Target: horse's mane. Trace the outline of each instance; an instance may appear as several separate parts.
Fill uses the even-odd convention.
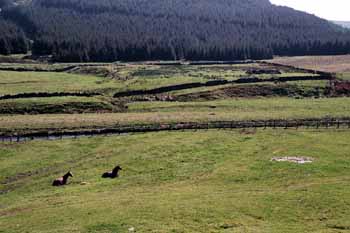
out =
[[[115,167],[112,171],[114,173],[118,172],[120,170],[120,166],[119,165]]]
[[[67,177],[72,176],[71,172],[70,171],[66,173],[63,177]]]

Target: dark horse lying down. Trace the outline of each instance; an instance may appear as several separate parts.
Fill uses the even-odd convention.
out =
[[[102,174],[102,178],[114,178],[118,177],[118,173],[121,169],[122,171],[122,169],[119,165],[115,167],[112,171],[106,172]]]
[[[54,186],[59,186],[66,185],[67,182],[69,177],[73,177],[72,173],[70,171],[63,176],[54,180],[52,184]]]

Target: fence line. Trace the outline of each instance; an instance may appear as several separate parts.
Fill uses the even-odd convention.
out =
[[[341,129],[350,129],[350,118],[343,118],[339,119],[310,119],[288,120],[272,120],[238,121],[224,121],[202,122],[204,123],[196,122],[166,123],[133,124],[135,125],[121,125],[109,128],[93,129],[70,129],[73,131],[43,130],[39,132],[31,133],[5,133],[0,136],[0,141],[5,142],[19,142],[37,139],[46,140],[56,140],[68,138],[89,137],[101,135],[117,135],[131,133],[139,133],[163,131],[201,130],[216,129],[249,129],[256,128],[265,129],[270,128],[275,129],[279,128],[288,129],[292,128],[297,129],[301,128],[328,129],[332,128]]]
[[[100,93],[92,92],[54,92],[50,93],[46,92],[34,92],[32,93],[25,93],[10,95],[4,95],[0,96],[0,100],[18,99],[25,98],[32,98],[51,97],[64,97],[68,96],[85,97],[91,97],[98,96],[102,95]]]

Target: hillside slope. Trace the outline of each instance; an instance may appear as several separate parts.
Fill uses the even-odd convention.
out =
[[[346,28],[349,28],[350,30],[350,21],[334,21],[334,23]]]
[[[259,59],[270,58],[274,55],[312,55],[345,54],[350,52],[350,33],[332,23],[314,16],[288,8],[273,5],[267,0],[156,0],[152,1],[136,0],[119,1],[115,0],[34,0],[23,3],[9,4],[10,0],[1,0],[9,6],[2,11],[2,18],[15,23],[21,30],[25,31],[27,38],[34,41],[32,49],[34,55],[45,55],[52,54],[55,61],[102,61],[125,60],[172,60],[177,59],[210,60]],[[0,53],[17,52],[6,48],[0,49]],[[0,40],[6,40],[7,33],[1,33]]]

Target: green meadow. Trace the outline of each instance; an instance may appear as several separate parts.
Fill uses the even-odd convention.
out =
[[[350,211],[350,168],[348,139],[350,135],[348,131],[305,131],[283,130],[235,131],[220,131],[212,130],[197,132],[171,132],[139,134],[116,137],[102,137],[55,141],[35,141],[24,143],[2,143],[0,149],[0,187],[3,192],[0,196],[0,232],[12,233],[35,232],[127,232],[132,227],[137,232],[270,232],[346,232],[350,227],[349,217]],[[272,162],[271,158],[278,156],[305,156],[314,158],[314,162],[310,164],[296,164],[285,162]],[[69,170],[73,171],[74,176],[65,187],[51,187],[52,180]],[[102,173],[116,164],[120,164],[123,169],[118,179],[110,180],[100,178]]]
[[[350,231],[350,132],[346,126],[341,128],[255,129],[181,131],[128,134],[117,136],[96,136],[57,140],[37,140],[22,142],[0,142],[0,233],[147,233],[337,233]],[[258,64],[195,66],[166,66],[137,63],[80,65],[66,72],[51,72],[68,64],[0,64],[0,68],[33,69],[25,72],[0,71],[0,96],[35,92],[48,93],[61,92],[66,96],[0,99],[0,136],[6,136],[40,131],[45,133],[115,128],[124,124],[199,122],[255,120],[294,120],[310,118],[350,118],[350,99],[347,94],[325,95],[330,82],[313,80],[283,83],[235,84],[183,89],[154,95],[113,98],[114,93],[129,90],[143,90],[194,82],[204,82],[223,79],[234,80],[247,76],[251,69],[282,69]],[[303,76],[307,74],[289,68],[278,74],[258,74],[250,77],[266,78],[286,76]],[[309,157],[314,162],[304,164],[271,161],[277,157]],[[52,187],[52,181],[69,171],[74,175],[64,187]],[[123,168],[118,179],[101,179],[102,173],[109,171],[118,164]],[[99,94],[86,97],[68,95],[75,92]],[[338,74],[338,78],[347,79],[348,74]]]

